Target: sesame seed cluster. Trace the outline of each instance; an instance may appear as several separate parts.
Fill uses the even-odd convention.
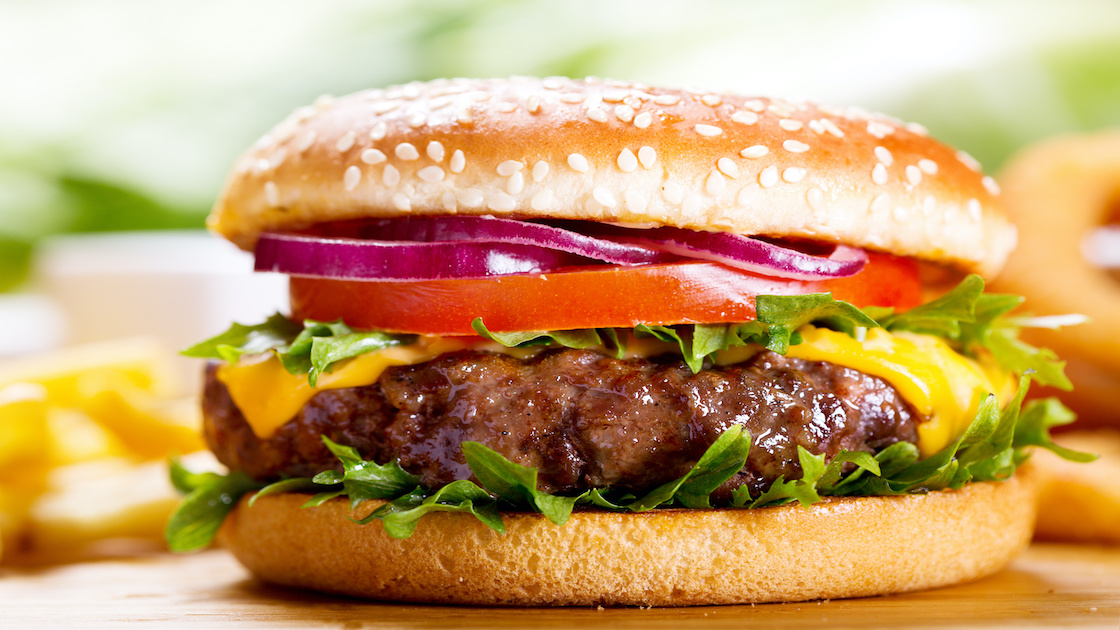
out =
[[[608,80],[516,77],[502,80],[449,79],[370,90],[339,98],[325,97],[296,111],[262,138],[239,161],[208,222],[211,227],[243,247],[251,249],[260,231],[297,229],[317,222],[358,218],[465,213],[531,218],[551,217],[679,227],[842,242],[947,263],[988,274],[996,272],[1015,243],[1015,233],[997,204],[998,186],[971,157],[929,138],[923,127],[856,108],[839,108],[768,98],[723,94],[701,89],[672,89]]]

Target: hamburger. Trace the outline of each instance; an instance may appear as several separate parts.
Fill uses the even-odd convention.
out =
[[[256,255],[257,270],[290,274],[291,311],[260,324],[237,325],[185,353],[209,359],[203,395],[206,439],[230,474],[194,474],[175,465],[172,479],[188,495],[167,528],[173,550],[204,548],[214,536],[263,581],[364,597],[415,602],[530,605],[685,605],[786,601],[885,594],[956,583],[995,572],[1029,541],[1036,499],[1030,475],[1019,468],[1031,446],[1050,446],[1046,428],[1068,418],[1052,400],[1022,405],[1029,379],[1064,386],[1061,366],[1051,354],[1017,341],[1016,297],[983,293],[983,277],[997,273],[1016,238],[997,202],[997,188],[967,156],[929,138],[922,127],[860,110],[600,80],[514,78],[416,83],[321,100],[292,114],[242,156],[207,222],[210,229]]]

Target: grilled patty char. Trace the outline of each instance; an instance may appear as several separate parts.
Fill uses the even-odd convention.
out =
[[[683,475],[724,430],[741,423],[752,435],[752,447],[745,468],[715,492],[712,499],[727,499],[733,489],[745,483],[756,496],[780,477],[800,478],[797,445],[830,459],[842,450],[875,452],[898,441],[916,442],[920,416],[882,379],[828,362],[814,362],[763,352],[740,364],[707,368],[695,374],[676,356],[621,360],[588,350],[549,350],[527,359],[480,351],[458,351],[418,365],[389,367],[373,385],[321,391],[288,423],[266,440],[253,433],[211,365],[207,372],[204,401],[206,439],[223,464],[262,480],[311,475],[341,466],[323,444],[320,435],[356,448],[364,457],[382,463],[395,459],[430,488],[471,477],[459,447],[464,440],[478,441],[517,463],[538,468],[540,489],[560,493],[607,486],[641,492]]]

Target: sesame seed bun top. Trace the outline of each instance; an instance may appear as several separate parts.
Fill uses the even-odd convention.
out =
[[[1015,232],[997,202],[998,188],[970,157],[928,137],[922,127],[866,111],[688,89],[671,89],[602,80],[512,78],[505,80],[451,79],[361,92],[341,98],[324,97],[296,111],[263,137],[239,160],[207,223],[212,229],[249,250],[261,232],[294,230],[325,221],[413,215],[480,214],[527,218],[562,218],[660,225],[839,242],[944,263],[990,276],[997,273],[1015,243]]]

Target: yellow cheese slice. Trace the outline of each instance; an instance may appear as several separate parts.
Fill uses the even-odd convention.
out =
[[[980,402],[990,393],[997,394],[1006,403],[1009,376],[994,366],[981,364],[956,352],[938,337],[903,332],[891,333],[881,329],[870,329],[862,342],[844,333],[808,326],[800,329],[804,342],[789,349],[787,356],[816,361],[828,361],[879,377],[891,384],[918,411],[929,419],[918,428],[919,438],[918,446],[923,458],[936,453],[962,434],[974,418]]]
[[[408,365],[428,361],[442,354],[463,349],[469,346],[468,342],[454,338],[429,337],[409,346],[396,346],[362,355],[337,365],[334,370],[318,376],[316,388],[310,385],[307,376],[289,374],[272,352],[245,358],[237,363],[224,365],[218,369],[217,378],[226,385],[232,398],[257,437],[268,438],[281,426],[293,418],[314,395],[323,390],[363,386],[375,383],[386,368],[397,365]]]

